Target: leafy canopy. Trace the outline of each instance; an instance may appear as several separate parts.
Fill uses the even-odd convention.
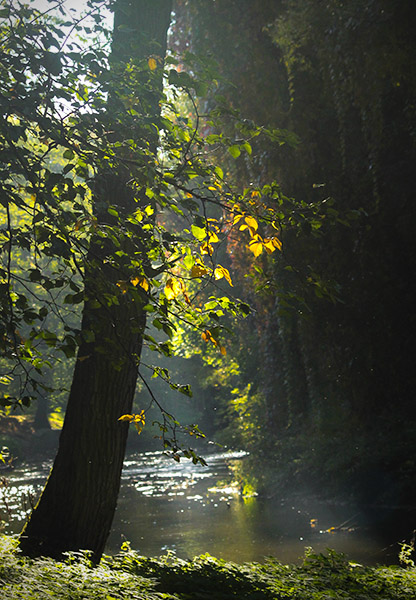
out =
[[[189,53],[182,57],[154,55],[122,62],[110,48],[111,35],[100,16],[106,2],[89,0],[86,16],[68,18],[59,2],[50,3],[62,12],[60,18],[16,1],[0,2],[0,99],[2,110],[0,125],[0,168],[2,181],[0,243],[0,334],[2,406],[25,404],[44,386],[44,371],[58,360],[74,357],[82,341],[95,341],[94,327],[81,329],[77,316],[83,303],[109,310],[128,301],[147,314],[148,324],[165,335],[156,336],[134,324],[148,348],[168,357],[173,353],[172,339],[178,322],[199,331],[202,340],[225,355],[229,331],[222,316],[245,316],[251,309],[232,294],[232,272],[218,260],[229,237],[239,237],[254,257],[282,250],[282,230],[298,223],[296,203],[283,195],[277,182],[241,190],[231,181],[220,162],[225,153],[236,160],[250,161],[253,139],[263,135],[282,144],[287,132],[261,128],[243,119],[219,98],[209,110],[197,98],[218,82],[214,66]],[[149,365],[153,375],[164,378],[170,386],[189,396],[191,388],[172,383],[167,370]],[[145,423],[145,410],[138,415],[126,415],[140,431]],[[93,296],[86,296],[85,277],[93,272],[95,284]],[[223,132],[230,119],[240,136],[232,140]],[[318,219],[315,207],[300,204],[302,213]],[[207,298],[206,289],[220,285],[220,294]],[[158,91],[161,76],[164,82],[163,92]]]

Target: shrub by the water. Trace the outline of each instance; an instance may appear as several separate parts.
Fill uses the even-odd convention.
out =
[[[97,568],[92,566],[86,552],[68,554],[64,563],[45,558],[33,560],[21,556],[17,549],[17,541],[4,535],[0,540],[0,592],[2,600],[37,600],[41,599],[91,600],[208,600],[224,600],[234,598],[241,600],[327,600],[332,599],[353,600],[416,600],[416,569],[414,564],[407,568],[397,566],[387,567],[367,567],[347,561],[346,557],[329,550],[326,555],[316,554],[308,550],[301,565],[284,565],[273,559],[269,559],[263,564],[256,563],[236,564],[205,555],[187,561],[179,559],[169,554],[158,559],[142,557],[127,547],[117,557],[105,557]]]

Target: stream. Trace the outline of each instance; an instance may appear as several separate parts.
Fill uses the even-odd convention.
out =
[[[107,553],[116,553],[124,541],[129,541],[133,549],[146,556],[158,556],[169,551],[182,558],[189,558],[204,553],[235,562],[262,561],[270,555],[285,563],[298,563],[306,548],[310,546],[317,552],[324,552],[328,547],[347,554],[351,560],[365,564],[396,563],[400,548],[399,530],[389,531],[388,535],[377,526],[393,510],[381,507],[373,509],[370,521],[363,511],[349,504],[332,504],[320,502],[313,498],[286,499],[253,497],[243,498],[236,486],[223,484],[230,479],[230,469],[235,462],[244,459],[244,452],[217,452],[206,456],[208,467],[193,464],[189,461],[177,463],[165,457],[162,452],[135,452],[127,455],[124,465],[119,501],[107,547]],[[22,465],[2,474],[7,477],[7,486],[0,487],[0,511],[4,533],[12,534],[20,531],[45,482],[51,465],[50,461]],[[409,514],[414,520],[415,514],[414,507]]]

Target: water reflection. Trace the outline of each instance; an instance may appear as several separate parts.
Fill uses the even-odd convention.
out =
[[[173,551],[180,557],[187,558],[206,552],[218,557],[238,562],[261,561],[267,556],[273,555],[283,562],[297,562],[303,554],[305,546],[311,546],[319,553],[329,547],[345,553],[354,561],[369,564],[395,561],[399,550],[398,544],[392,544],[387,550],[382,551],[386,544],[378,534],[367,529],[362,517],[356,515],[357,509],[349,505],[333,506],[308,499],[295,504],[275,498],[242,498],[237,487],[217,485],[219,481],[229,479],[231,465],[245,456],[241,451],[211,454],[206,459],[209,466],[194,465],[189,461],[176,463],[168,459],[160,452],[130,454],[125,462],[118,505],[107,547],[107,552],[117,552],[124,540],[130,541],[132,548],[147,556],[157,556],[168,550]],[[36,465],[24,465],[7,474],[8,486],[0,489],[0,509],[6,533],[18,533],[38,496],[49,472],[50,462]],[[333,528],[346,521],[358,528],[344,531]]]
[[[385,559],[385,555],[379,553],[384,543],[363,529],[346,533],[328,534],[327,530],[349,518],[355,509],[351,507],[331,507],[315,502],[310,502],[307,509],[300,509],[283,501],[253,497],[243,499],[236,487],[221,487],[216,483],[229,477],[230,465],[244,457],[244,453],[217,453],[207,457],[208,467],[195,466],[190,462],[174,463],[158,452],[133,455],[125,463],[121,493],[108,548],[113,552],[118,550],[123,540],[129,540],[133,548],[145,555],[158,555],[167,550],[174,551],[179,557],[188,558],[206,552],[218,557],[239,562],[264,560],[265,556],[273,555],[283,562],[298,562],[306,546],[312,546],[318,552],[330,547],[346,553],[356,561],[372,563]],[[312,517],[319,523],[320,529],[310,527]],[[397,547],[392,552],[394,561],[397,554]]]

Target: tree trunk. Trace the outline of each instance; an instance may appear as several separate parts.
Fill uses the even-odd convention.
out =
[[[34,416],[34,420],[33,425],[36,432],[43,429],[51,429],[51,427],[48,416],[48,412],[49,406],[48,399],[44,396],[38,396],[36,403],[36,411]]]
[[[65,551],[84,549],[92,550],[92,560],[96,563],[100,560],[111,526],[117,501],[128,430],[128,424],[117,421],[120,416],[131,412],[135,389],[145,321],[144,302],[130,299],[128,294],[119,294],[119,304],[107,305],[97,301],[120,274],[115,275],[110,266],[101,264],[99,277],[93,266],[102,262],[108,242],[101,239],[92,242],[85,278],[85,299],[82,327],[84,341],[80,345],[57,455],[53,467],[42,495],[20,537],[20,549],[27,555],[60,558]],[[167,30],[170,22],[171,0],[118,0],[116,4],[112,63],[135,59],[146,58],[152,54],[163,58],[166,50]],[[117,189],[117,202],[127,213],[132,200],[125,174],[121,173],[109,181],[99,182],[100,193],[94,200],[105,209],[96,209],[97,218],[109,218],[106,207],[114,201],[115,185]],[[160,105],[155,102],[154,107],[156,117]],[[128,29],[118,30],[118,26],[128,24]],[[149,140],[156,150],[157,140]]]

